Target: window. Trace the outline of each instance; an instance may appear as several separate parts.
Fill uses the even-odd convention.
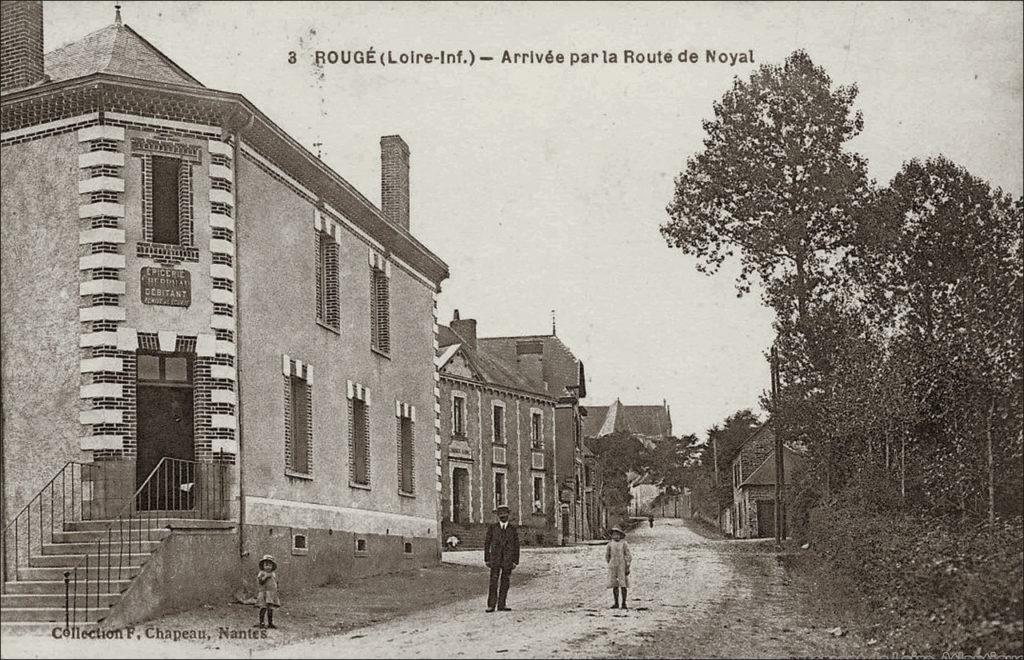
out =
[[[507,475],[503,472],[499,471],[495,471],[494,476],[494,501],[495,507],[503,504],[507,504],[506,485],[506,481]]]
[[[738,488],[740,484],[741,480],[741,467],[740,462],[738,459],[733,465],[733,484],[734,488]]]
[[[368,553],[367,547],[367,543],[366,539],[360,538],[355,539],[355,551],[357,555],[364,555]]]
[[[310,447],[309,406],[309,386],[306,380],[293,375],[289,377],[289,419],[290,449],[287,453],[287,469],[292,472],[303,474],[310,474],[309,452]]]
[[[371,305],[371,345],[374,350],[386,354],[390,354],[390,328],[389,279],[387,269],[378,264],[370,268],[371,276],[371,289],[370,293]]]
[[[398,425],[399,429],[399,491],[404,494],[412,494],[414,490],[414,444],[413,421],[410,417],[400,417]]]
[[[413,546],[412,542],[406,541],[404,543],[404,553],[407,555],[411,555],[413,552]]]
[[[317,306],[316,315],[317,321],[328,326],[336,331],[340,330],[339,275],[339,247],[330,234],[323,231],[316,231],[316,302]]]
[[[531,425],[530,429],[531,437],[531,445],[533,449],[543,449],[543,417],[541,412],[533,411],[531,414]]]
[[[543,514],[544,510],[545,480],[543,476],[533,476],[533,513],[538,514]]]
[[[139,353],[137,357],[137,380],[152,383],[166,383],[171,384],[176,383],[185,384],[191,381],[191,362],[188,356],[183,355],[165,354]]]
[[[465,397],[461,396],[457,394],[453,394],[452,405],[453,405],[452,418],[452,432],[454,436],[465,437],[464,419],[465,421]]]
[[[289,477],[312,479],[313,438],[312,420],[313,418],[311,388],[313,380],[312,366],[299,360],[295,360],[284,354],[282,358],[282,371],[284,379],[284,416],[285,472]]]
[[[294,534],[293,538],[292,555],[307,555],[308,553],[307,537],[303,534]]]
[[[152,179],[152,216],[153,242],[167,244],[179,245],[181,241],[179,226],[179,173],[182,163],[179,159],[155,155],[151,157],[152,165],[151,175]]]
[[[350,409],[350,472],[351,480],[354,484],[369,486],[369,465],[370,461],[369,446],[369,436],[367,407],[364,401],[352,398]]]
[[[503,405],[496,403],[492,407],[493,437],[494,444],[505,444],[505,409]]]

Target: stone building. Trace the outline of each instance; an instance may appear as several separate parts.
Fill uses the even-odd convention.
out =
[[[542,385],[525,377],[516,368],[488,351],[477,338],[477,324],[475,319],[460,319],[457,310],[450,326],[439,328],[438,366],[440,373],[441,394],[442,482],[440,503],[444,537],[457,536],[464,548],[481,545],[487,523],[494,522],[494,508],[501,504],[509,505],[512,520],[521,527],[521,542],[526,545],[555,544],[560,540],[556,523],[558,508],[553,472],[557,438],[555,432],[557,399],[544,391]]]
[[[585,447],[582,433],[584,412],[580,401],[586,397],[585,366],[556,335],[554,326],[550,335],[531,335],[483,338],[478,339],[478,346],[504,363],[514,367],[517,372],[555,400],[555,432],[554,453],[551,475],[556,492],[557,512],[556,521],[559,543],[566,544],[595,538],[587,524],[588,516],[584,494],[585,471],[584,466]]]
[[[288,576],[286,589],[439,561],[438,462],[435,300],[448,266],[410,234],[409,149],[400,136],[381,137],[382,201],[380,209],[239,94],[207,88],[120,20],[43,56],[41,2],[3,3],[2,156],[2,490],[5,620],[64,620],[62,571],[96,591],[96,604],[72,599],[73,613],[108,623],[132,620],[233,593],[263,553],[273,553]],[[92,571],[127,549],[134,557],[102,586]],[[140,543],[132,525],[148,532]]]
[[[737,538],[775,537],[775,435],[770,423],[765,423],[746,440],[731,463],[731,474],[733,490],[733,505],[722,517],[723,530]],[[783,467],[787,475],[792,475],[804,462],[803,454],[786,445],[783,454]]]

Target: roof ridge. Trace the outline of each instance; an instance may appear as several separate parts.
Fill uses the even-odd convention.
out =
[[[120,27],[129,32],[142,42],[146,46],[173,68],[180,74],[202,87],[206,87],[200,81],[178,64],[171,58],[135,30],[129,25],[125,24]]]

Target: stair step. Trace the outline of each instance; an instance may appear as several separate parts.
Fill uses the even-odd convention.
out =
[[[6,613],[9,608],[63,608],[65,604],[65,595],[63,591],[63,584],[60,594],[3,594],[0,598],[0,606],[2,610],[4,619],[6,619]],[[120,593],[101,593],[97,596],[91,592],[88,597],[90,608],[98,602],[100,607],[108,607],[120,600]],[[84,602],[84,592],[79,592],[79,602]],[[105,582],[99,587],[104,590],[107,586]]]
[[[4,586],[4,594],[16,595],[29,594],[59,594],[62,598],[66,590],[63,579],[58,580],[35,580],[9,581]],[[110,583],[110,591],[119,593],[124,591],[131,583],[131,579],[112,579]],[[131,567],[137,573],[138,567]],[[122,570],[122,578],[126,574]],[[102,586],[106,587],[105,579]],[[37,569],[41,570],[51,570],[49,569]]]
[[[43,555],[64,555],[91,554],[94,558],[98,552],[103,559],[110,555],[116,561],[119,554],[126,556],[130,553],[127,542],[122,544],[115,540],[109,542],[104,539],[98,542],[91,542],[85,541],[81,542],[42,544],[42,551]],[[141,540],[133,539],[131,545],[131,554],[147,554],[159,547],[161,540]]]
[[[164,527],[158,528],[144,528],[140,530],[136,527],[132,527],[130,531],[125,527],[119,528],[115,526],[108,534],[108,530],[89,530],[54,532],[51,539],[54,544],[73,543],[86,543],[90,542],[94,545],[97,540],[104,542],[109,538],[113,542],[130,539],[134,543],[140,539],[147,540],[159,541],[165,538],[170,534],[170,530]]]
[[[18,581],[64,581],[64,572],[69,570],[78,562],[73,562],[63,566],[18,568]],[[141,563],[144,558],[133,556],[131,565],[126,562],[120,569],[120,575],[122,579],[129,579],[137,575],[141,568]],[[115,565],[111,567],[112,571],[112,579],[119,568]],[[84,576],[84,565],[79,573],[80,577]],[[94,571],[89,571],[94,575]]]
[[[62,568],[67,570],[73,567],[78,567],[80,574],[86,570],[86,554],[49,554],[37,555],[30,558],[29,563],[30,568]],[[148,557],[150,553],[133,552],[130,557],[126,551],[122,558],[122,565],[129,564],[144,563]],[[96,556],[92,554],[89,558],[89,571],[94,570],[96,565]],[[118,564],[118,557],[116,549],[112,556],[112,568],[116,569]],[[106,571],[106,553],[102,557],[101,565]]]
[[[9,622],[51,622],[63,625],[65,618],[65,609],[62,607],[4,607],[2,615],[5,626]],[[83,611],[79,611],[76,616],[77,622],[88,622],[93,623],[98,621],[108,613],[110,607],[104,607],[97,610],[90,607],[88,614]]]
[[[62,618],[56,625],[52,622],[30,621],[11,621],[3,620],[0,624],[0,633],[5,641],[13,637],[20,636],[27,637],[50,636],[55,627],[59,627],[63,628],[64,623]],[[86,623],[78,622],[75,627],[80,630],[87,630],[97,627],[95,623]]]
[[[138,530],[140,525],[144,532],[147,528],[158,529],[164,529],[173,524],[180,526],[195,522],[199,518],[186,516],[167,517],[154,515],[150,517],[145,512],[132,519],[131,523],[134,529]],[[104,519],[100,520],[91,520],[68,522],[64,524],[65,531],[105,531],[112,525],[117,529],[118,523],[116,519]]]

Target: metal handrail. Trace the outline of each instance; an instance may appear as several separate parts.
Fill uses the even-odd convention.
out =
[[[99,610],[103,593],[111,593],[111,583],[122,579],[126,568],[131,567],[133,558],[151,555],[143,552],[142,543],[153,540],[154,523],[182,516],[182,512],[199,515],[200,519],[222,518],[227,513],[217,510],[223,507],[225,465],[164,456],[126,502],[116,516],[105,529],[98,530],[95,552],[86,551],[85,556],[65,574],[65,625],[73,625],[77,623],[80,610],[87,620],[91,602],[93,611]],[[210,476],[216,477],[216,485],[220,492],[219,498],[207,487]],[[79,594],[80,580],[85,593]],[[105,581],[105,591],[99,592]],[[105,535],[105,554],[103,539]]]
[[[30,566],[34,551],[33,516],[38,520],[35,531],[38,536],[39,555],[49,539],[50,543],[57,529],[63,530],[69,520],[78,520],[85,517],[84,481],[83,476],[87,469],[91,475],[96,468],[95,464],[69,461],[54,475],[4,527],[0,536],[0,565],[4,582],[12,581],[10,571],[13,566],[15,581],[21,580],[17,570],[23,565]],[[49,492],[49,509],[45,505],[45,496]],[[13,565],[11,563],[11,543],[13,539]],[[25,551],[22,555],[21,546],[24,539]],[[68,489],[70,480],[70,504]],[[58,494],[58,480],[60,484]]]
[[[111,583],[122,579],[126,567],[131,567],[132,557],[146,555],[142,549],[144,531],[146,536],[145,541],[152,541],[153,522],[182,516],[182,511],[197,512],[200,519],[222,518],[226,513],[219,510],[225,503],[224,493],[226,465],[163,457],[105,528],[98,531],[95,553],[88,551],[65,575],[65,626],[76,625],[80,609],[87,620],[92,599],[94,612],[100,609],[105,568],[106,595],[110,593]],[[215,475],[220,496],[215,499],[206,484],[210,475]],[[79,594],[80,572],[85,593]],[[116,551],[114,539],[115,527],[117,532]],[[106,541],[104,554],[104,535]]]
[[[48,483],[44,485],[28,503],[13,517],[11,521],[5,525],[2,531],[5,533],[13,526],[15,521],[23,514],[28,511],[32,503],[41,496],[43,491],[56,481],[56,480],[67,467],[71,465],[90,465],[74,461],[68,461],[54,476]]]

